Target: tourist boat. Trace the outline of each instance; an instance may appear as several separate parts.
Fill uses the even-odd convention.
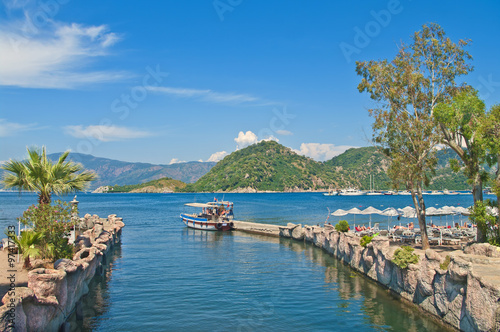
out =
[[[202,230],[217,231],[227,231],[234,228],[234,224],[232,220],[234,216],[233,211],[233,203],[225,201],[213,201],[215,202],[201,203],[187,203],[186,206],[198,208],[202,208],[202,213],[182,213],[180,216],[185,225],[191,228]]]
[[[404,191],[400,191],[399,190],[398,195],[411,195],[411,192],[407,190],[402,190]]]
[[[329,190],[327,193],[323,193],[324,196],[336,196],[340,193],[339,192],[338,190],[332,190],[330,187]]]
[[[390,196],[393,195],[395,195],[399,194],[394,191],[390,190],[385,192],[382,194]]]
[[[458,195],[458,192],[454,191],[449,191],[451,190],[444,189],[443,192],[444,195]]]
[[[356,189],[352,188],[348,188],[348,189],[341,190],[339,193],[340,196],[357,196],[366,195],[366,192]]]

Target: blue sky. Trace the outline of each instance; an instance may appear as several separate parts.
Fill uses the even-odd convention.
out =
[[[46,146],[49,152],[72,151],[121,160],[166,164],[177,161],[218,160],[226,154],[263,139],[277,139],[280,143],[317,160],[327,160],[349,148],[370,145],[372,119],[366,110],[372,105],[368,97],[356,90],[360,79],[355,72],[355,60],[393,59],[400,41],[409,42],[411,35],[427,22],[439,23],[454,41],[467,38],[474,42],[467,49],[473,57],[474,71],[463,79],[478,90],[488,106],[500,102],[500,71],[498,57],[500,49],[500,3],[496,1],[340,1],[263,1],[259,0],[153,1],[139,3],[135,1],[18,0],[2,2],[0,18],[0,161],[25,157],[25,146]]]

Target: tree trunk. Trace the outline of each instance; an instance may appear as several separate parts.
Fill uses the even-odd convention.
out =
[[[51,194],[41,193],[39,193],[39,195],[38,200],[39,204],[50,204],[51,202]]]
[[[483,197],[482,182],[479,170],[475,175],[473,179],[473,188],[472,190],[474,202],[475,203],[478,201],[483,201]]]
[[[423,198],[422,191],[421,187],[417,187],[416,189],[412,188],[411,190],[412,198],[415,207],[421,233],[422,249],[425,250],[430,248],[427,232],[425,214],[425,203]]]

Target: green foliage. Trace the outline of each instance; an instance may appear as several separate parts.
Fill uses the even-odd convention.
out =
[[[445,260],[440,265],[440,269],[445,270],[447,270],[451,260],[451,258],[448,254],[445,258]]]
[[[24,225],[31,226],[36,233],[43,234],[36,246],[40,251],[40,257],[55,260],[62,258],[72,258],[73,248],[68,242],[67,236],[74,225],[71,219],[72,208],[69,203],[59,201],[55,201],[54,204],[45,204],[33,205],[28,208],[18,220]]]
[[[495,240],[498,236],[498,227],[496,224],[496,219],[494,215],[489,214],[487,208],[490,202],[488,200],[484,202],[482,201],[476,201],[474,205],[470,210],[471,213],[469,217],[472,223],[476,224],[479,230],[478,235],[478,242],[485,242],[493,239],[493,242],[497,242],[499,240]]]
[[[470,183],[473,184],[477,193],[474,196],[474,201],[482,199],[480,193],[482,190],[482,177],[483,171],[481,166],[486,160],[486,146],[481,138],[481,130],[479,130],[485,120],[485,105],[478,95],[478,91],[471,88],[464,88],[449,101],[443,102],[437,105],[434,112],[434,116],[442,132],[443,142],[456,152],[457,156],[463,161],[463,170]],[[451,163],[453,170],[458,170],[459,166],[457,162]]]
[[[335,225],[335,229],[340,232],[348,232],[349,228],[349,225],[347,221],[345,220],[341,220]]]
[[[70,152],[68,151],[62,154],[57,162],[53,163],[47,156],[45,146],[41,149],[35,148],[28,148],[28,159],[23,161],[9,160],[0,168],[8,172],[4,177],[2,182],[6,188],[17,188],[20,190],[26,190],[38,193],[40,204],[50,204],[53,192],[57,195],[84,190],[90,182],[95,180],[98,177],[93,173],[85,171],[81,165],[66,160]]]
[[[273,141],[258,143],[237,151],[227,156],[194,184],[190,184],[178,191],[194,192],[230,191],[248,187],[261,191],[319,190],[326,190],[330,187],[335,188],[357,187],[361,189],[368,189],[370,176],[372,174],[375,181],[374,188],[380,190],[390,190],[390,181],[386,172],[389,164],[388,158],[375,147],[369,147],[350,149],[328,161],[323,163],[298,155],[291,150]],[[442,163],[438,168],[439,176],[436,183],[431,183],[428,189],[468,189],[463,173],[453,174],[446,165],[449,158],[442,158]],[[438,151],[439,156],[447,151]]]
[[[368,243],[369,244],[371,242],[374,237],[375,236],[364,235],[360,240],[360,244],[362,247],[366,247]]]
[[[433,111],[437,104],[449,101],[456,89],[456,78],[469,72],[473,67],[466,62],[472,58],[463,48],[469,42],[460,40],[457,45],[451,41],[439,25],[433,23],[423,26],[421,31],[414,33],[411,44],[402,44],[394,60],[365,61],[356,63],[356,72],[362,78],[358,88],[359,92],[367,92],[376,103],[377,107],[369,110],[370,115],[374,117],[373,132],[373,141],[383,149],[390,159],[388,173],[394,188],[405,187],[418,193],[414,203],[423,211],[425,206],[422,194],[423,184],[428,185],[435,172],[437,162],[436,147],[441,141],[438,128],[433,117]],[[424,249],[430,247],[425,237],[422,244]],[[419,215],[419,221],[425,228],[425,220]]]
[[[415,249],[409,246],[402,246],[401,248],[396,250],[393,257],[392,262],[399,267],[403,269],[405,269],[411,264],[415,264],[419,262],[419,256],[413,253],[414,250]]]
[[[173,191],[177,191],[183,188],[187,185],[181,181],[172,179],[172,178],[165,177],[157,180],[154,180],[139,184],[131,185],[125,185],[121,186],[117,185],[113,186],[109,192],[114,193],[120,193],[143,190],[147,192],[160,192],[164,189],[172,189]]]
[[[31,266],[30,262],[30,258],[36,258],[41,256],[40,250],[38,246],[43,238],[43,233],[30,230],[22,231],[20,237],[13,236],[9,237],[14,241],[23,257],[24,261],[24,268],[28,268]]]

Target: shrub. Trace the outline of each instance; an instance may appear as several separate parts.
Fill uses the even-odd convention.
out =
[[[410,264],[414,264],[418,263],[419,259],[419,256],[413,253],[414,250],[415,249],[409,246],[402,246],[401,248],[396,250],[393,257],[392,262],[399,267],[403,269],[406,269]]]
[[[487,208],[491,203],[488,199],[484,202],[480,201],[476,202],[474,206],[470,210],[470,214],[469,218],[472,222],[476,224],[479,230],[478,235],[478,242],[484,242],[488,241],[493,243],[498,242],[498,231],[496,232],[494,231],[499,229],[495,227],[496,222],[496,218],[492,215],[488,213]]]
[[[361,238],[360,240],[360,244],[362,247],[366,247],[366,245],[372,241],[372,239],[379,235],[379,233],[377,233],[371,236],[366,235]]]
[[[71,258],[73,253],[73,247],[68,242],[67,237],[74,224],[71,220],[71,207],[67,202],[55,201],[54,205],[50,204],[45,204],[33,205],[28,208],[18,220],[23,224],[33,228],[35,232],[43,234],[41,239],[37,246],[40,250],[40,257],[55,260],[62,258]]]
[[[362,247],[366,247],[367,245],[367,244],[371,242],[374,236],[370,236],[367,235],[363,236],[360,240],[360,244]]]
[[[445,258],[445,260],[440,265],[440,269],[445,270],[447,270],[451,260],[451,258],[448,254]]]
[[[335,225],[335,229],[340,232],[347,232],[349,230],[349,226],[347,221],[345,220],[341,220]]]

